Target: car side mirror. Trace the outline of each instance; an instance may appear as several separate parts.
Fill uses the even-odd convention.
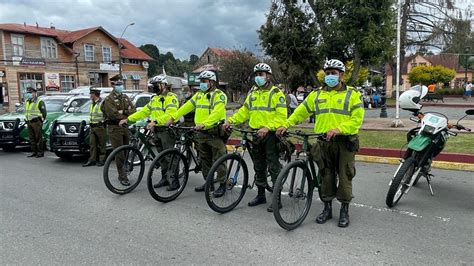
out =
[[[467,111],[466,109],[466,113],[465,111],[466,115],[474,115],[474,109],[468,109]]]

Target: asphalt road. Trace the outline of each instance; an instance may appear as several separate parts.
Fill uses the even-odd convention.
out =
[[[358,163],[354,187],[354,199],[350,209],[351,226],[343,229],[337,227],[338,209],[334,219],[323,225],[314,224],[314,218],[321,211],[322,203],[315,200],[307,220],[296,230],[287,232],[280,228],[264,205],[252,208],[245,205],[257,192],[249,191],[240,206],[225,215],[216,214],[208,207],[202,194],[193,192],[193,187],[201,183],[203,178],[192,175],[187,188],[176,201],[164,204],[155,201],[149,196],[144,181],[134,192],[124,196],[114,195],[106,189],[101,177],[101,167],[82,168],[79,162],[64,161],[49,153],[43,159],[29,159],[24,152],[8,153],[0,152],[0,248],[0,264],[215,264],[419,264],[442,265],[473,264],[474,258],[474,181],[472,173],[433,169],[435,197],[430,196],[425,182],[412,189],[394,210],[387,209],[384,202],[390,176],[396,168],[392,165]]]

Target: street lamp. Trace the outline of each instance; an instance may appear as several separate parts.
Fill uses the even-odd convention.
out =
[[[79,73],[78,58],[80,55],[80,53],[78,52],[74,52],[75,61],[76,73],[76,88],[79,87]]]
[[[465,92],[467,85],[467,80],[468,64],[469,54],[468,54],[470,50],[470,46],[466,46],[464,50],[465,54],[465,70],[464,87],[464,92]]]
[[[122,77],[122,63],[121,50],[123,46],[122,45],[119,39],[119,75],[121,79]],[[128,27],[131,26],[135,25],[135,23],[133,22],[129,24],[124,28],[124,29],[121,35],[120,34],[120,38],[121,40],[123,36]]]

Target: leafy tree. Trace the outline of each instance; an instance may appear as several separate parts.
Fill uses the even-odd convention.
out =
[[[383,77],[379,75],[374,75],[373,77],[372,75],[371,82],[372,86],[377,88],[382,86],[383,84]]]
[[[191,56],[190,54],[189,64],[193,66],[194,66],[199,59],[199,56],[198,56],[194,54],[192,54]]]
[[[444,83],[450,82],[454,78],[456,74],[455,70],[444,67],[439,65],[437,66],[428,66],[423,65],[414,67],[411,71],[408,76],[410,83],[415,84],[421,84],[427,86],[431,84]]]
[[[161,73],[163,68],[164,67],[168,75],[177,76],[183,76],[183,73],[189,73],[192,69],[194,63],[187,60],[182,61],[175,58],[172,52],[168,52],[165,54],[160,54],[158,47],[152,44],[147,44],[140,46],[140,49],[149,55],[153,60],[149,62],[148,75],[150,77],[154,76]],[[189,60],[195,59],[196,55],[191,55]]]
[[[253,85],[253,68],[258,61],[252,54],[247,51],[243,50],[244,51],[234,51],[230,56],[222,58],[221,64],[220,79],[228,82],[228,93],[238,98],[240,94],[246,94]]]

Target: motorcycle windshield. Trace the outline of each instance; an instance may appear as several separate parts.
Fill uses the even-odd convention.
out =
[[[429,137],[425,136],[420,134],[413,138],[408,144],[408,148],[417,151],[421,151],[427,147],[430,144],[431,140]]]

